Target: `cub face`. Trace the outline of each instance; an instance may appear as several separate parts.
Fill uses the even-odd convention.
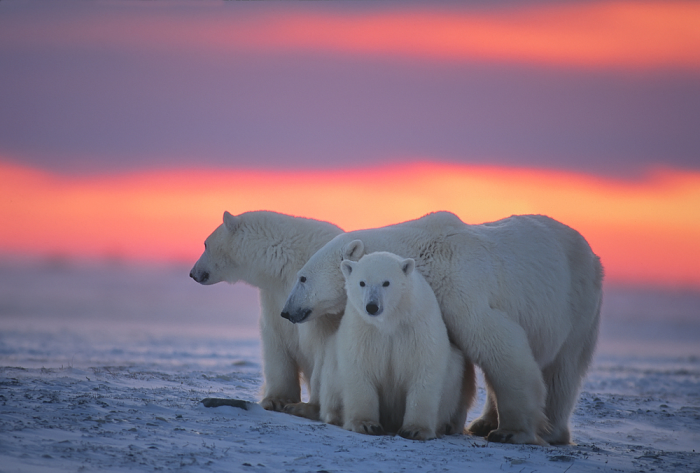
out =
[[[409,277],[415,268],[415,261],[409,258],[404,259],[390,253],[378,252],[365,255],[359,261],[343,260],[341,264],[341,270],[344,276],[348,302],[362,316],[364,320],[378,327],[388,327],[398,322],[395,314],[405,294],[411,290]]]

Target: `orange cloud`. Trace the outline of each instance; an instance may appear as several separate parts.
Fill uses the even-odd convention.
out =
[[[645,68],[670,66],[697,69],[700,64],[700,3],[693,1],[612,1],[494,8],[490,10],[443,10],[422,6],[392,10],[356,9],[349,11],[307,8],[276,10],[237,9],[238,5],[206,6],[195,15],[175,14],[176,10],[146,6],[135,13],[129,9],[112,11],[109,16],[96,14],[89,22],[81,18],[34,20],[29,24],[8,24],[0,34],[3,44],[70,44],[81,47],[100,47],[108,45],[140,49],[156,48],[179,52],[186,50],[277,52],[324,52],[407,57],[460,61],[479,60],[547,64],[556,66]]]
[[[143,261],[195,260],[201,252],[203,239],[220,223],[224,209],[235,213],[264,209],[331,221],[348,230],[385,225],[415,218],[434,210],[451,210],[468,223],[479,223],[521,213],[545,213],[579,230],[603,260],[609,281],[700,287],[700,174],[665,170],[638,181],[613,180],[572,173],[538,170],[433,164],[397,165],[364,170],[293,172],[239,171],[166,171],[82,178],[55,175],[0,163],[0,253],[28,255],[63,255],[85,257],[116,256]]]
[[[251,35],[252,41],[291,48],[325,49],[374,54],[392,54],[458,60],[480,59],[484,60],[526,62],[594,67],[646,67],[673,65],[700,66],[700,5],[696,2],[597,2],[589,4],[578,4],[526,7],[489,13],[446,14],[431,12],[389,13],[366,16],[338,17],[317,15],[290,20],[278,19],[262,31],[262,39]]]

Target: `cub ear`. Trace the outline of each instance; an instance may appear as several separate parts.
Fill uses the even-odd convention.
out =
[[[345,278],[349,278],[354,269],[354,267],[356,263],[352,261],[348,260],[343,260],[341,263],[341,269]]]
[[[411,273],[415,268],[415,260],[410,258],[406,259],[401,262],[401,268],[405,275],[407,276],[411,274]]]
[[[227,211],[225,211],[223,217],[223,222],[226,227],[230,232],[234,232],[240,224],[240,217],[234,216]]]
[[[360,240],[354,240],[349,243],[344,247],[343,252],[343,259],[345,260],[358,261],[364,254],[364,243]]]

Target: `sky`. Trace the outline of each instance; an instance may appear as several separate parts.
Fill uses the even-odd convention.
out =
[[[0,4],[0,222],[0,255],[128,259],[142,261],[195,261],[205,237],[220,223],[223,211],[271,210],[332,221],[347,230],[397,223],[436,210],[452,210],[466,222],[476,224],[520,213],[545,213],[579,230],[603,260],[609,282],[700,288],[700,78],[700,2],[653,1],[354,2],[98,1],[3,0]]]

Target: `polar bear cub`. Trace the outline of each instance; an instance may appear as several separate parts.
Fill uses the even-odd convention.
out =
[[[402,437],[419,440],[431,439],[446,433],[461,433],[464,425],[466,410],[462,405],[462,380],[464,361],[461,352],[450,344],[439,306],[433,291],[421,274],[415,270],[415,261],[385,251],[364,255],[358,262],[343,259],[341,266],[346,282],[348,302],[337,336],[337,354],[338,372],[336,378],[340,381],[344,428],[356,432],[374,434],[396,432]]]

